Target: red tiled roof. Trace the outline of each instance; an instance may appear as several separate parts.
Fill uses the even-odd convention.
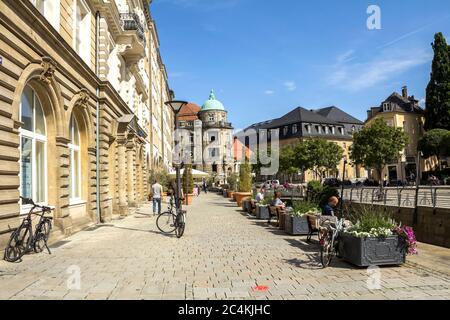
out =
[[[194,121],[199,119],[198,116],[199,111],[200,113],[201,107],[193,103],[189,103],[183,107],[180,111],[178,117],[180,121]]]

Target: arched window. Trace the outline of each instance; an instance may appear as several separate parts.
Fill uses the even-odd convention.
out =
[[[45,119],[41,104],[38,97],[35,92],[30,86],[26,86],[21,98],[20,119],[23,124],[20,129],[20,192],[23,197],[32,199],[37,203],[43,203],[47,201],[47,185],[46,176],[47,160],[46,153],[47,143]]]
[[[68,145],[70,152],[70,163],[69,186],[69,193],[71,201],[76,201],[81,199],[81,159],[80,136],[79,127],[77,122],[74,116],[72,116],[70,124],[70,144]]]

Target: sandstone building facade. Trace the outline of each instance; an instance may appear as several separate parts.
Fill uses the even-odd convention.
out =
[[[343,156],[350,160],[350,149],[353,143],[353,133],[362,129],[364,123],[336,107],[331,107],[314,110],[306,109],[302,107],[298,107],[280,118],[270,120],[252,125],[245,130],[247,133],[254,132],[258,135],[257,141],[259,142],[261,138],[269,143],[276,138],[279,140],[279,146],[280,150],[286,146],[294,146],[304,140],[314,138],[321,138],[339,145],[345,151]],[[354,165],[350,163],[345,166],[345,177],[349,180],[364,180],[367,176],[367,172],[363,167]],[[302,182],[308,182],[321,179],[315,172],[309,170],[294,177],[294,180]],[[344,158],[335,170],[327,171],[326,178],[337,178],[342,179],[344,168]],[[285,181],[289,179],[287,175],[279,174],[273,177]],[[258,177],[259,180],[271,178],[269,177]],[[263,144],[258,147],[267,148],[267,144]],[[276,137],[271,135],[276,133]]]
[[[173,116],[162,103],[172,97],[167,80],[167,74],[160,55],[156,28],[149,11],[150,0],[0,0],[0,246],[9,236],[9,232],[20,223],[21,217],[29,208],[20,204],[19,195],[54,206],[55,235],[64,237],[95,222],[111,220],[114,215],[127,215],[131,209],[145,199],[148,192],[148,172],[158,166],[171,163],[171,136]]]
[[[190,103],[184,106],[181,110],[178,116],[179,128],[189,132],[189,136],[181,137],[189,140],[192,147],[191,154],[194,169],[200,170],[209,174],[214,181],[212,182],[222,184],[226,182],[228,176],[236,172],[237,165],[234,161],[233,152],[233,126],[228,120],[228,113],[223,104],[217,99],[213,89],[208,99],[200,108],[197,104]]]
[[[390,182],[394,185],[399,181],[407,181],[412,174],[416,175],[418,166],[420,166],[422,172],[434,169],[435,165],[431,159],[425,161],[418,157],[418,144],[424,133],[425,113],[423,109],[419,106],[419,101],[413,96],[409,96],[406,85],[402,90],[401,94],[394,92],[382,102],[379,106],[371,108],[368,112],[368,118],[365,125],[370,126],[376,119],[381,118],[391,127],[403,129],[409,139],[408,145],[397,160],[392,163],[387,165],[380,178],[377,172],[370,172],[374,179],[382,179],[387,175]]]

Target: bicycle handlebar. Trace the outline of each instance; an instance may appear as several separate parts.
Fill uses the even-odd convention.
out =
[[[22,204],[27,205],[32,205],[33,207],[42,209],[44,211],[51,211],[52,209],[50,207],[46,206],[39,205],[35,203],[34,202],[32,199],[22,197],[21,195],[20,198],[22,200]]]

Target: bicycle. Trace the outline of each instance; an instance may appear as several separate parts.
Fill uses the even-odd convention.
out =
[[[12,234],[5,249],[4,260],[10,262],[17,262],[26,254],[32,251],[36,253],[42,253],[45,247],[50,255],[51,253],[48,245],[48,241],[52,227],[52,218],[44,215],[51,212],[51,208],[46,206],[41,206],[34,203],[32,199],[27,199],[20,196],[23,205],[31,205],[32,207],[27,215],[23,220],[21,224]],[[37,225],[33,234],[32,214],[33,215],[40,217]],[[39,209],[43,212],[41,214],[35,213],[35,209]]]
[[[321,227],[319,232],[320,236],[320,241],[319,239],[320,247],[320,254],[321,262],[324,268],[329,267],[334,257],[334,256],[338,256],[339,233],[344,229],[344,225],[345,219],[340,219],[335,223],[329,220],[328,220],[323,223],[324,227]]]
[[[169,205],[168,211],[160,214],[157,219],[157,226],[160,231],[164,234],[171,234],[175,232],[177,238],[181,238],[184,235],[186,222],[186,211],[178,209],[182,207],[179,205],[175,207],[173,195],[170,200]],[[184,199],[179,199],[180,203]],[[173,212],[175,208],[175,213]]]

